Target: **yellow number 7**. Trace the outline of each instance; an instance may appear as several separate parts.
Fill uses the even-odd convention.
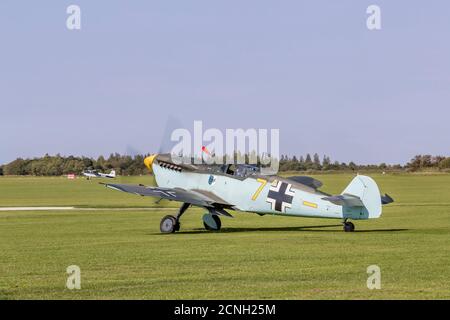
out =
[[[252,197],[252,200],[255,201],[258,197],[261,192],[264,188],[267,183],[267,180],[263,179],[259,179],[258,177],[257,182],[261,183],[261,184],[256,191]]]

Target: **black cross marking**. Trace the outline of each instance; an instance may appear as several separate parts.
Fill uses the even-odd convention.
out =
[[[157,192],[168,197],[176,197],[176,195],[174,191],[167,191],[151,187],[148,187],[148,189],[150,189],[155,192]]]
[[[292,203],[295,192],[290,189],[292,185],[281,181],[275,181],[270,188],[266,201],[272,205],[272,210],[281,212],[285,212],[286,207],[290,208]]]

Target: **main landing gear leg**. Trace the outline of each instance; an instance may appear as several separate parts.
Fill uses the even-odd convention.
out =
[[[188,203],[183,203],[183,204],[180,208],[178,213],[176,217],[169,215],[165,216],[161,221],[160,226],[160,231],[163,233],[173,233],[180,230],[180,224],[179,220],[185,211],[189,208],[190,204]]]

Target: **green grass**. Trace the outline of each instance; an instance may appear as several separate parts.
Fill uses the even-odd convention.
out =
[[[115,208],[126,207],[130,208],[159,207],[167,205],[163,201],[163,204],[155,204],[156,200],[153,198],[134,196],[125,193],[115,192],[100,185],[99,182],[115,183],[154,184],[153,176],[129,177],[119,177],[113,180],[107,179],[96,179],[88,180],[84,178],[78,178],[74,180],[69,180],[64,177],[7,177],[0,177],[0,207],[19,206],[71,206],[97,208]],[[170,203],[170,207],[178,206],[178,204]]]
[[[212,233],[202,230],[201,209],[191,209],[182,217],[182,231],[176,234],[165,235],[159,234],[159,222],[163,215],[176,211],[170,208],[143,210],[138,208],[156,204],[149,199],[108,190],[94,182],[83,180],[70,181],[62,178],[0,178],[0,206],[28,206],[71,205],[89,207],[131,207],[125,210],[95,210],[85,209],[55,212],[0,212],[0,299],[179,299],[404,299],[450,299],[450,175],[376,175],[375,178],[383,190],[395,198],[396,202],[384,208],[383,216],[376,220],[354,222],[358,232],[344,234],[338,220],[310,219],[266,216],[262,217],[253,214],[235,213],[235,219],[222,218],[223,228],[221,232]],[[314,176],[323,181],[327,192],[340,193],[352,178],[347,174]],[[65,288],[67,266],[75,264],[81,267],[82,289],[71,291]],[[380,266],[382,275],[382,290],[368,290],[366,268],[373,264]],[[122,178],[121,182],[148,183],[149,177]]]

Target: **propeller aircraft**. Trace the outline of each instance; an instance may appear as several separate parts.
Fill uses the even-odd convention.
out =
[[[203,208],[207,211],[203,216],[203,223],[206,230],[217,231],[221,229],[221,222],[220,217],[233,217],[228,211],[239,211],[255,213],[262,216],[267,214],[284,216],[325,218],[338,219],[342,220],[344,231],[351,232],[355,230],[355,225],[348,220],[362,220],[379,218],[382,213],[382,205],[391,203],[395,201],[388,195],[381,196],[378,186],[372,178],[362,175],[357,175],[344,190],[340,195],[331,195],[318,190],[323,185],[319,180],[305,176],[282,177],[274,175],[262,175],[258,166],[243,164],[175,164],[170,154],[153,154],[144,159],[145,166],[153,173],[158,186],[131,185],[123,184],[101,183],[109,188],[142,196],[148,196],[182,203],[177,215],[166,215],[161,221],[159,230],[163,233],[173,233],[180,230],[180,219],[189,207],[194,206]]]
[[[83,171],[82,174],[87,177],[88,181],[89,180],[92,178],[108,178],[112,179],[116,178],[116,174],[115,170],[111,170],[111,172],[109,173],[104,173],[98,172],[94,170],[86,170],[88,171]]]

